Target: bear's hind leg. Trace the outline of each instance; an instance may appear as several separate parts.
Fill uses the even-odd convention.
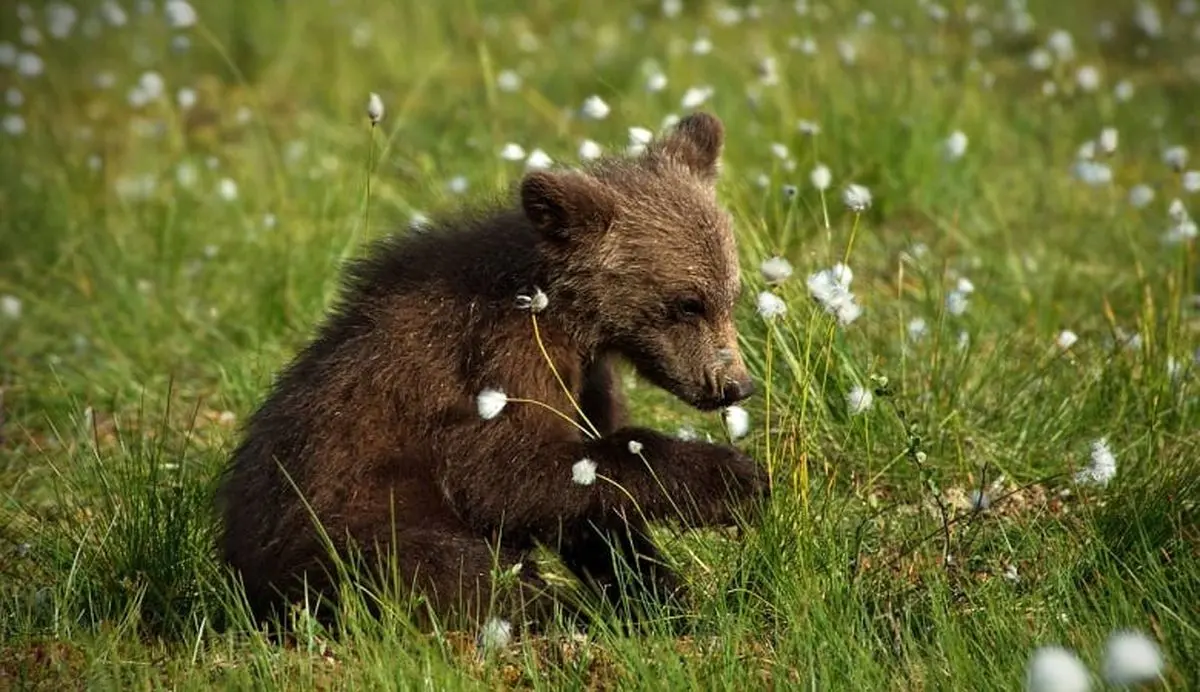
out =
[[[663,556],[648,534],[648,527],[643,523],[617,521],[601,528],[590,524],[574,536],[564,537],[559,547],[559,555],[566,566],[601,597],[602,601],[614,607],[618,615],[627,619],[647,614],[642,606],[649,606],[652,614],[664,606],[669,611],[686,600],[686,591],[677,574],[666,564]]]

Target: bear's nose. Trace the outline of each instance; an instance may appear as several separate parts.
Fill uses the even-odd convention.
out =
[[[749,398],[754,392],[754,383],[747,377],[739,379],[732,379],[728,380],[724,383],[722,395],[723,395],[723,405],[731,405]]]

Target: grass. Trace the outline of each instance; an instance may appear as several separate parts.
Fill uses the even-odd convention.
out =
[[[1167,146],[1198,142],[1194,18],[1162,6],[1164,36],[1148,40],[1128,14],[1108,14],[1101,3],[1031,1],[1032,33],[1015,33],[1001,2],[987,2],[973,23],[960,2],[939,22],[914,3],[828,1],[801,17],[790,3],[768,3],[726,26],[716,5],[691,4],[669,19],[656,3],[367,2],[248,3],[200,2],[197,26],[170,31],[159,9],[89,33],[86,8],[66,39],[55,38],[35,6],[42,43],[26,47],[17,6],[4,6],[0,37],[42,57],[45,72],[33,78],[0,68],[8,102],[0,152],[0,297],[0,682],[0,688],[598,688],[1017,689],[1033,649],[1054,643],[1072,647],[1098,676],[1105,639],[1118,628],[1142,630],[1162,648],[1164,690],[1200,687],[1200,523],[1200,385],[1197,244],[1163,243],[1171,199],[1196,200],[1161,157]],[[351,612],[349,635],[332,639],[310,622],[285,646],[251,629],[212,556],[210,491],[244,420],[334,296],[340,264],[370,239],[460,200],[447,183],[462,175],[469,198],[507,193],[523,168],[496,155],[510,140],[569,164],[584,137],[620,149],[631,126],[658,127],[692,85],[713,88],[707,105],[729,129],[721,198],[736,217],[748,296],[739,318],[746,357],[764,393],[749,404],[753,432],[740,443],[773,469],[773,507],[735,540],[723,535],[663,536],[701,597],[692,634],[599,632],[585,641],[535,638],[498,657],[476,658],[470,634],[412,632],[398,607],[376,620]],[[805,277],[842,260],[851,266],[863,316],[842,328],[809,297]],[[720,436],[720,418],[695,413],[643,383],[629,382],[638,421]],[[1109,125],[1121,133],[1107,182],[1092,186],[1070,175],[1078,147]],[[779,253],[797,270],[773,290],[787,303],[786,314],[766,321],[754,311],[761,261]],[[1035,73],[1026,56],[1060,27],[1073,34],[1075,57]],[[1101,437],[1117,457],[1117,474],[1105,487],[1073,482]],[[860,217],[842,209],[839,190],[852,181],[870,188],[875,203]],[[148,69],[164,78],[165,95],[138,109],[128,96]],[[580,120],[578,106],[597,93],[614,108],[603,122]],[[857,384],[875,392],[871,409],[851,416],[845,395]],[[962,159],[945,161],[940,144],[956,129],[970,138]],[[767,54],[777,58],[778,85],[761,84],[754,65]],[[364,112],[372,90],[387,104],[383,122],[372,130]],[[808,181],[818,161],[831,167],[834,185],[822,195]],[[974,284],[962,314],[946,310],[961,277]],[[1098,90],[1079,89],[1075,71],[1085,63],[1101,70]],[[1142,209],[1128,203],[1128,189],[1143,182],[1157,193]],[[661,69],[669,84],[661,93],[644,89],[646,75]],[[838,55],[841,39],[858,44],[853,65]],[[1102,42],[1094,28],[1111,19],[1117,35]],[[1135,85],[1132,100],[1115,98],[1120,79]],[[815,56],[793,48],[805,36],[819,45]],[[1064,328],[1079,336],[1069,349],[1055,345]],[[816,137],[798,131],[800,118],[820,123]],[[976,511],[970,493],[983,489],[991,503]],[[198,96],[188,109],[175,96],[185,86]],[[517,91],[505,90],[507,69],[522,75]],[[691,45],[706,35],[714,48],[698,56]]]

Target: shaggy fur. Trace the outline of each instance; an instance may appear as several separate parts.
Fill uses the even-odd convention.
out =
[[[538,543],[556,549],[568,568],[606,595],[614,592],[617,560],[633,567],[649,593],[674,593],[680,585],[646,534],[647,522],[680,520],[692,525],[730,525],[736,508],[766,492],[765,475],[751,459],[732,447],[679,439],[628,424],[612,370],[613,358],[627,358],[643,376],[699,409],[712,410],[746,398],[753,389],[738,349],[732,314],[741,284],[730,220],[716,204],[714,185],[723,139],[722,123],[712,116],[696,113],[638,157],[601,160],[584,171],[530,172],[520,184],[520,205],[442,224],[425,233],[386,239],[353,266],[340,305],[275,384],[269,398],[252,417],[221,484],[222,556],[242,577],[250,603],[260,617],[303,597],[303,583],[328,599],[336,596],[326,547],[313,526],[310,510],[339,551],[354,545],[370,565],[389,560],[439,617],[464,615],[477,624],[487,609],[520,625],[519,607],[534,624],[549,614],[549,603],[528,552]],[[487,387],[543,403],[578,419],[534,339],[530,311],[517,306],[516,298],[539,288],[548,295],[548,307],[536,316],[543,342],[559,373],[601,435],[591,440],[567,420],[535,404],[510,402],[494,420],[481,419],[475,397]],[[572,466],[584,457],[596,463],[599,476],[590,486],[573,483]],[[515,589],[495,592],[490,575],[519,564]],[[645,460],[630,451],[630,441],[641,443]]]

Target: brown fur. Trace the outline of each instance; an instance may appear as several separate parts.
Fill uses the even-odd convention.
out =
[[[497,556],[502,569],[522,562],[516,596],[532,602],[534,621],[548,613],[540,578],[527,557],[537,543],[556,548],[568,567],[602,591],[613,591],[617,559],[630,562],[648,590],[675,591],[679,586],[646,534],[647,522],[680,519],[694,525],[730,524],[736,505],[765,493],[764,475],[753,461],[733,447],[679,440],[645,428],[629,427],[611,368],[614,358],[627,358],[644,377],[698,408],[709,410],[744,399],[753,389],[738,350],[732,312],[741,281],[729,218],[716,204],[714,185],[723,139],[722,124],[712,116],[696,113],[638,157],[605,159],[582,171],[530,172],[521,183],[521,207],[456,220],[419,235],[385,239],[353,267],[341,304],[276,383],[269,398],[252,418],[221,485],[223,557],[241,575],[252,607],[260,616],[301,595],[301,579],[326,597],[334,596],[325,547],[312,527],[310,506],[337,549],[354,544],[369,561],[392,558],[399,573],[442,616],[481,617],[493,593],[489,578]],[[486,388],[499,388],[512,397],[536,400],[576,416],[535,342],[529,311],[517,308],[516,296],[544,289],[550,305],[536,316],[543,341],[560,374],[602,436],[593,440],[543,407],[513,401],[492,421],[480,418],[475,397]],[[595,461],[600,478],[587,487],[572,482],[572,464],[585,457]],[[516,618],[515,601],[503,601],[498,616]],[[627,448],[631,439],[643,444],[646,463]]]

